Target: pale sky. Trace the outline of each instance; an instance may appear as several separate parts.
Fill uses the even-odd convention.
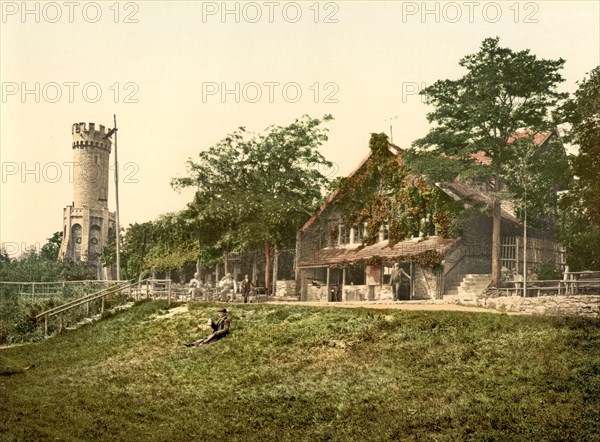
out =
[[[71,127],[74,122],[93,122],[112,128],[113,113],[118,115],[121,226],[153,220],[161,214],[182,209],[191,198],[191,192],[177,194],[170,186],[171,178],[185,174],[185,161],[241,126],[258,133],[271,124],[286,125],[305,113],[318,118],[330,112],[336,120],[329,123],[330,139],[322,148],[323,154],[337,165],[331,176],[349,173],[368,152],[370,132],[389,132],[390,116],[395,143],[405,148],[428,131],[427,108],[415,92],[439,79],[456,78],[463,74],[457,62],[465,55],[476,52],[484,38],[499,36],[501,45],[516,50],[529,49],[540,58],[565,59],[563,91],[575,92],[577,82],[600,63],[600,1],[474,2],[193,2],[2,2],[0,74],[2,93],[0,124],[0,242],[15,255],[31,244],[42,246],[53,233],[62,229],[62,209],[74,199],[68,164],[72,161]],[[114,211],[114,184],[111,176],[109,208]]]

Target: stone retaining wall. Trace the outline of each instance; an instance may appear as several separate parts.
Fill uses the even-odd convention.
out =
[[[574,295],[572,296],[547,296],[531,298],[525,298],[517,296],[489,297],[480,298],[476,300],[476,305],[508,312],[514,312],[526,314],[549,315],[576,315],[592,317],[600,317],[600,296],[586,295]]]

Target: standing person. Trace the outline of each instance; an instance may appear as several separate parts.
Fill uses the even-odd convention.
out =
[[[411,277],[401,268],[399,263],[395,263],[392,271],[390,277],[390,287],[392,288],[393,296],[393,300],[396,301],[400,300],[400,291],[403,275],[410,281]]]
[[[246,274],[244,279],[241,284],[241,287],[244,300],[244,304],[248,302],[248,298],[252,287],[255,287],[254,283],[249,279],[249,275]]]
[[[197,347],[208,344],[223,338],[230,333],[230,321],[227,314],[227,310],[224,308],[219,310],[220,317],[216,323],[212,318],[209,320],[209,324],[213,330],[213,333],[212,333],[206,337],[191,343],[184,344],[185,346],[190,347]]]

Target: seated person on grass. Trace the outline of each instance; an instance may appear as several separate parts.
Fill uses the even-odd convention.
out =
[[[230,321],[227,315],[227,310],[224,308],[218,311],[220,313],[220,317],[216,323],[214,322],[212,318],[209,320],[209,324],[213,330],[213,333],[212,333],[206,337],[196,341],[192,343],[187,343],[183,345],[190,347],[197,347],[211,343],[216,341],[224,337],[229,334],[230,328]]]

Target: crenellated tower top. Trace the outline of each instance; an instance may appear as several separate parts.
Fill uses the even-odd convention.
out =
[[[107,132],[104,125],[99,125],[97,130],[95,123],[91,123],[87,124],[82,122],[73,124],[72,129],[72,139],[73,137],[72,147],[74,148],[97,147],[106,150],[109,154],[111,151],[111,147],[112,143],[110,138],[105,138]]]

